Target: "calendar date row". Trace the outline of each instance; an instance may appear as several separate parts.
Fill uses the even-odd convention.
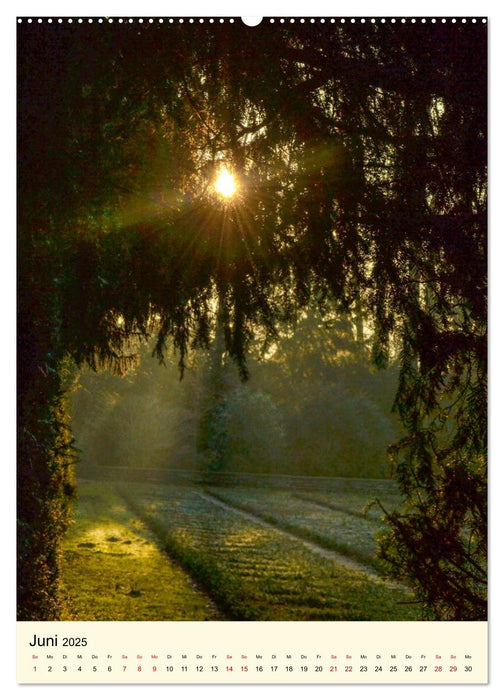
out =
[[[268,665],[205,665],[145,664],[95,665],[89,666],[82,664],[75,666],[68,664],[59,665],[55,664],[39,664],[32,667],[33,672],[48,673],[64,673],[74,671],[86,673],[132,673],[231,673],[321,673],[356,673],[360,674],[405,673],[426,673],[430,672],[439,673],[471,673],[474,666],[467,664],[460,665],[451,664],[447,665],[379,664],[370,665],[362,664],[324,665],[320,664],[310,665],[306,664],[298,665],[291,664],[283,665],[278,664]]]

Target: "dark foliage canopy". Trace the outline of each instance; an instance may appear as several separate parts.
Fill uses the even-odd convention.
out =
[[[383,366],[392,351],[401,353],[401,376],[395,406],[408,434],[394,449],[396,476],[409,504],[404,513],[389,513],[390,533],[380,544],[391,569],[415,587],[429,617],[479,620],[485,616],[486,522],[486,25],[343,26],[327,23],[323,25],[265,26],[258,29],[227,25],[19,25],[18,151],[19,213],[18,253],[19,485],[19,618],[48,620],[58,615],[58,541],[64,530],[71,492],[71,443],[63,419],[66,361],[124,371],[132,338],[155,336],[159,358],[172,340],[183,364],[188,347],[209,342],[218,320],[227,350],[246,376],[247,345],[258,332],[272,337],[279,322],[293,317],[312,300],[332,303],[344,313],[362,311],[374,333],[374,360]],[[240,186],[236,197],[225,203],[212,190],[215,173],[223,162],[233,170]]]

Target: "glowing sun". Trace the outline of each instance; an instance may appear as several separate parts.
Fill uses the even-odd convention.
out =
[[[237,188],[235,180],[233,175],[224,167],[219,173],[214,185],[217,192],[222,196],[226,198],[232,197],[235,192]]]

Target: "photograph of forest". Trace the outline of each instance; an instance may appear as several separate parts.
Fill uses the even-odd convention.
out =
[[[487,620],[487,26],[485,21],[344,22],[341,18],[264,18],[259,27],[248,27],[238,18],[111,18],[18,20],[17,69],[18,162],[17,251],[17,617],[21,621],[78,620]]]

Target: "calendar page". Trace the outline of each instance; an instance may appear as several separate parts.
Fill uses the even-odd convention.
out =
[[[17,17],[18,221],[17,682],[22,685],[61,684],[389,684],[472,685],[488,683],[487,545],[487,18],[480,16],[342,16],[299,14],[279,16],[143,15],[24,15]]]

